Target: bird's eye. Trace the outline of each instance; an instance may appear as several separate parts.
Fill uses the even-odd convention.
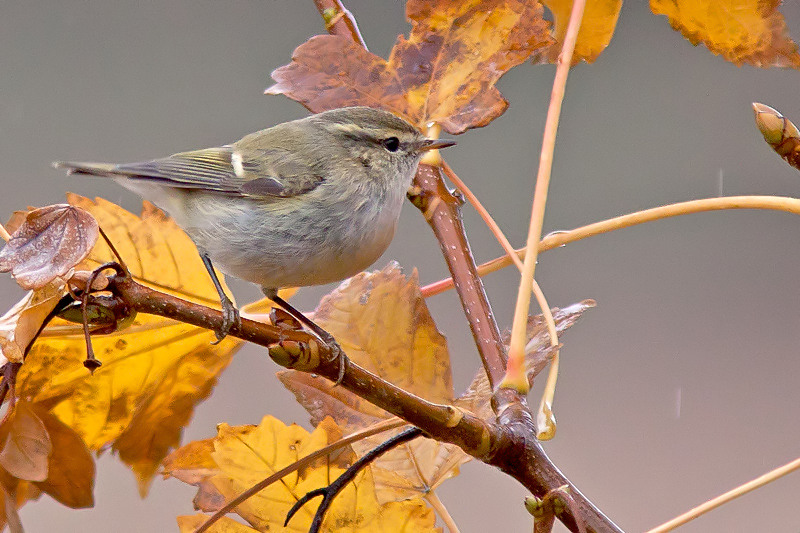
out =
[[[382,140],[381,142],[386,149],[390,152],[395,152],[399,149],[400,145],[400,140],[396,137],[390,137]]]

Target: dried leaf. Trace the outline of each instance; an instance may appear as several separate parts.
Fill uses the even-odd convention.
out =
[[[410,279],[404,276],[395,262],[380,271],[358,274],[323,299],[314,315],[314,320],[334,336],[351,359],[371,372],[414,394],[437,403],[453,403],[453,395],[449,356],[444,336],[438,331],[420,293],[415,272]],[[459,447],[420,437],[386,453],[374,462],[375,481],[379,491],[379,501],[396,501],[425,494],[458,472],[458,466],[471,459]],[[330,416],[349,433],[391,417],[388,413],[340,387],[335,387],[327,380],[297,371],[280,371],[278,377],[312,416],[312,423],[316,424],[326,416]],[[402,429],[370,437],[352,445],[356,453],[362,455]]]
[[[13,529],[17,526],[21,526],[19,520],[18,511],[26,502],[38,499],[41,494],[41,490],[32,482],[21,480],[12,476],[0,467],[0,528],[7,526],[11,532],[22,531],[22,529]]]
[[[694,45],[703,44],[713,53],[739,66],[747,64],[758,67],[785,67],[800,68],[800,56],[797,45],[790,39],[783,16],[778,10],[782,0],[651,0],[650,5],[654,14],[667,16],[672,28],[678,31]]]
[[[48,477],[43,481],[35,483],[37,487],[57,501],[71,508],[88,508],[94,505],[93,492],[95,476],[95,464],[92,456],[82,439],[77,433],[39,405],[31,404],[31,408],[43,422],[52,444],[52,451],[49,457],[48,466]]]
[[[573,55],[573,64],[583,61],[593,63],[609,44],[614,33],[622,4],[622,0],[595,0],[586,3]],[[552,12],[554,20],[553,36],[556,42],[535,56],[537,61],[554,63],[561,51],[566,34],[574,0],[542,0],[543,4]]]
[[[11,239],[0,252],[0,272],[10,272],[20,286],[28,290],[43,287],[58,277],[63,277],[85,258],[96,242],[99,235],[97,221],[88,213],[82,209],[66,204],[56,204],[27,212],[24,223],[12,234]]]
[[[66,292],[64,281],[57,279],[42,287],[29,292],[0,319],[0,356],[8,361],[17,362],[23,361],[25,351],[33,340],[46,318]],[[0,362],[4,362],[0,357]]]
[[[792,166],[800,171],[800,132],[796,126],[775,109],[760,103],[753,103],[756,123],[767,143],[784,159]]]
[[[542,315],[528,317],[526,332],[528,340],[525,349],[527,375],[530,382],[544,368],[555,353],[555,348],[551,346],[549,333]],[[480,369],[465,393],[455,401],[455,405],[467,410],[484,419],[494,419],[494,414],[490,404],[492,391],[484,370]],[[553,307],[552,312],[556,325],[556,330],[559,337],[569,328],[573,326],[585,311],[597,305],[592,299],[584,301],[561,309]],[[510,332],[506,332],[504,341],[508,344],[510,340]]]
[[[17,379],[19,395],[43,405],[79,434],[92,451],[111,446],[136,473],[141,493],[145,493],[160,461],[179,442],[182,429],[191,417],[195,405],[207,397],[234,353],[244,343],[229,336],[220,345],[210,345],[215,338],[212,332],[152,315],[138,315],[128,329],[92,338],[94,349],[103,365],[91,376],[82,365],[86,350],[80,326],[56,319],[46,329],[27,357]],[[141,219],[105,200],[92,201],[71,194],[68,201],[92,213],[121,254],[135,279],[184,299],[208,305],[219,305],[217,293],[191,240],[162,212],[145,203]],[[106,243],[101,240],[79,267],[88,270],[114,258]]]
[[[314,36],[294,51],[291,63],[274,71],[272,76],[276,83],[265,92],[269,94],[285,94],[315,112],[346,106],[363,105],[386,109],[402,116],[423,130],[433,121],[454,135],[469,129],[486,125],[504,112],[508,104],[495,87],[497,80],[511,68],[523,62],[539,49],[552,43],[541,5],[533,0],[412,0],[407,3],[407,16],[413,27],[409,37],[399,36],[388,60],[368,52],[347,38],[338,36]]]
[[[44,481],[48,475],[48,458],[52,449],[52,444],[47,429],[42,421],[27,402],[17,402],[13,412],[3,424],[2,431],[4,435],[2,452],[0,450],[0,465],[10,474],[19,479],[29,481]]]

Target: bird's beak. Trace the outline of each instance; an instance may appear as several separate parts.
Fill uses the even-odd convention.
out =
[[[423,152],[432,150],[437,149],[445,148],[456,144],[456,142],[451,140],[435,139],[427,139],[420,141],[418,146],[417,151]]]

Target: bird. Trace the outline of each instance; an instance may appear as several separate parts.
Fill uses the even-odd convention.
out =
[[[264,294],[321,337],[326,332],[276,294],[280,288],[319,285],[342,280],[366,269],[384,252],[393,238],[406,194],[422,156],[429,151],[455,145],[451,140],[429,139],[408,121],[390,112],[368,107],[346,107],[318,113],[252,133],[231,144],[177,153],[167,157],[135,163],[116,164],[61,161],[53,165],[72,174],[111,178],[166,211],[195,243],[219,295],[224,317],[222,327],[215,332],[219,342],[240,319],[238,311],[225,293],[212,266],[216,265],[223,273],[259,285]],[[323,340],[332,341],[329,334]]]

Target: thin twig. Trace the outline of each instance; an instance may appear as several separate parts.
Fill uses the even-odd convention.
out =
[[[520,271],[524,272],[524,265],[499,226],[477,197],[469,188],[456,174],[446,162],[442,161],[442,166],[447,177],[460,191],[470,204],[474,207],[505,251],[507,257],[511,259]],[[553,417],[550,407],[555,390],[559,364],[559,350],[553,354],[550,370],[543,394],[543,405],[545,397],[551,399],[546,405],[548,416],[540,422],[538,436],[541,440],[549,440],[555,436],[554,425],[546,423]],[[535,279],[531,279],[531,288],[539,306],[542,311],[549,334],[551,346],[555,347],[559,345],[556,325],[551,312],[549,304],[541,288]],[[540,408],[540,414],[544,410]]]
[[[313,0],[326,25],[326,30],[333,35],[340,35],[349,37],[355,42],[359,44],[365,49],[367,49],[366,44],[361,34],[355,19],[350,11],[346,9],[340,0]]]
[[[551,173],[554,149],[562,102],[573,53],[585,6],[585,0],[574,0],[569,24],[558,61],[544,132],[527,242],[528,249],[534,251],[526,256],[513,319],[507,372],[500,386],[526,394],[529,388],[525,367],[526,328],[530,305],[531,284],[534,277],[537,257],[536,246],[540,240]],[[544,419],[545,427],[538,428],[540,432],[554,431],[555,423],[553,417]],[[557,370],[558,365],[555,357],[550,368]],[[542,404],[551,403],[551,399],[543,398]]]
[[[11,236],[6,229],[1,223],[0,226],[0,238],[7,242],[11,239]]]
[[[335,498],[355,477],[361,471],[381,455],[402,444],[410,441],[424,434],[419,428],[412,427],[387,440],[371,450],[353,464],[332,483],[325,487],[311,491],[297,501],[287,514],[284,524],[285,528],[293,515],[309,501],[318,496],[322,495],[323,499],[316,511],[308,533],[318,533],[321,529],[325,514],[332,504]]]
[[[443,504],[434,490],[432,490],[426,493],[425,498],[432,507],[447,528],[450,533],[460,533],[460,530],[444,504]]]
[[[597,222],[570,230],[551,233],[540,241],[537,248],[539,253],[547,251],[590,237],[645,223],[683,215],[712,211],[740,209],[758,209],[780,211],[800,215],[800,199],[776,196],[752,196],[718,197],[694,200],[661,206],[632,213]],[[509,266],[513,263],[506,255],[481,264],[478,268],[479,275],[484,276]],[[421,291],[424,297],[436,295],[453,288],[453,278],[447,278],[422,287]],[[526,247],[515,250],[518,256],[524,258],[526,254]]]
[[[464,196],[480,216],[508,256],[514,263],[521,272],[524,267],[522,261],[517,255],[515,250],[507,238],[502,230],[488,211],[483,205],[477,197],[445,161],[442,161],[442,167],[447,177]]]
[[[655,528],[648,531],[647,533],[664,533],[672,530],[732,500],[761,487],[800,468],[800,457],[790,462],[731,490],[698,506],[683,514]]]
[[[228,502],[211,516],[194,533],[204,533],[215,523],[242,503],[275,482],[313,462],[320,457],[326,456],[352,443],[370,436],[406,425],[404,421],[397,418],[392,418],[351,434],[305,456],[249,488]]]

